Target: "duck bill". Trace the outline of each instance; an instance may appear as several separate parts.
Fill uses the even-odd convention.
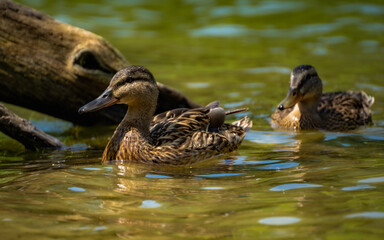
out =
[[[90,112],[96,111],[103,108],[116,104],[119,102],[119,101],[120,100],[113,96],[112,92],[112,88],[107,88],[101,95],[92,101],[85,105],[80,108],[79,111],[80,114]]]
[[[296,88],[290,88],[285,99],[279,104],[278,109],[281,110],[287,109],[292,107],[301,100],[302,97],[301,96],[297,90]]]

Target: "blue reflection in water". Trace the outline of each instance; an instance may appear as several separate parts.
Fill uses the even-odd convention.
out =
[[[358,186],[354,186],[346,187],[342,188],[343,191],[352,191],[366,189],[372,189],[376,188],[376,187],[368,185],[356,185]]]
[[[249,30],[245,28],[245,26],[233,24],[234,25],[223,24],[219,24],[221,25],[212,25],[204,27],[199,29],[195,29],[190,31],[191,36],[199,37],[202,36],[211,36],[222,37],[241,36],[246,35],[250,33],[250,31]]]
[[[68,190],[76,192],[85,192],[86,190],[84,188],[76,187],[69,187]]]
[[[236,176],[243,175],[246,173],[223,173],[219,174],[208,174],[196,175],[194,176],[201,177],[214,178],[227,177]]]
[[[203,187],[200,189],[209,190],[220,190],[225,188],[223,187]]]
[[[290,68],[284,67],[259,67],[255,68],[245,69],[245,72],[253,74],[260,74],[273,73],[290,74],[291,70]]]
[[[138,207],[141,208],[157,208],[161,206],[161,204],[153,200],[144,200],[143,202],[142,200],[142,204]]]
[[[293,138],[297,135],[289,132],[285,133],[280,132],[260,131],[252,131],[247,134],[250,140],[250,141],[258,143],[281,144],[292,143],[297,142],[297,140]]]
[[[39,129],[45,132],[52,133],[63,133],[69,129],[73,126],[72,123],[60,120],[53,121],[47,120],[31,120],[29,121]]]
[[[384,32],[384,24],[378,23],[365,23],[363,24],[359,24],[359,26],[361,29],[362,30],[370,32],[378,33],[380,32]]]
[[[375,177],[373,178],[369,178],[360,180],[357,182],[364,183],[371,183],[384,182],[384,177]]]
[[[384,212],[373,211],[371,212],[363,212],[351,214],[347,215],[346,218],[370,218],[374,219],[379,218],[384,218]]]
[[[204,82],[196,82],[192,83],[187,83],[187,86],[190,88],[205,88],[210,87],[210,83]]]
[[[298,11],[305,7],[305,3],[300,2],[278,1],[262,1],[255,5],[251,5],[247,2],[242,1],[241,3],[234,6],[216,6],[211,12],[212,17],[226,17],[235,15],[246,16],[255,16],[275,14],[287,12],[293,12]]]
[[[289,184],[285,184],[279,185],[270,189],[270,191],[283,191],[296,189],[307,188],[318,187],[322,187],[322,185],[315,184],[299,183],[291,183]]]
[[[94,168],[90,167],[86,167],[82,169],[92,171],[99,171],[103,169],[99,168]]]
[[[380,5],[373,4],[357,3],[350,4],[342,3],[337,9],[338,12],[355,12],[363,14],[372,15],[380,15],[384,13],[384,6]]]
[[[99,231],[107,229],[107,227],[105,226],[99,226],[94,228],[95,231]]]
[[[258,167],[256,167],[256,169],[265,170],[274,170],[285,169],[295,167],[299,165],[299,163],[293,162],[288,162],[286,163],[279,163],[266,165]]]
[[[174,178],[169,176],[164,175],[150,174],[148,174],[144,177],[149,178],[163,179],[167,179]]]
[[[231,165],[254,165],[267,164],[280,162],[280,160],[247,160],[244,158],[240,158],[242,159],[237,159],[233,161],[230,162]],[[219,162],[221,163],[219,164],[228,164],[227,160],[223,160]]]
[[[284,225],[293,224],[298,222],[302,220],[301,219],[296,217],[267,217],[269,218],[264,218],[259,220],[259,223],[267,225]]]

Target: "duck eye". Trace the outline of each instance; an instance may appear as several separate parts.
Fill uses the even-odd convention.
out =
[[[295,96],[296,94],[296,90],[292,92],[292,96]]]

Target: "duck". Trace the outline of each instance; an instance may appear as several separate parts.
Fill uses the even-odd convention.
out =
[[[100,96],[79,109],[79,114],[95,111],[116,104],[128,104],[128,109],[123,119],[114,132],[105,149],[102,156],[102,162],[113,162],[132,163],[183,165],[192,164],[224,154],[232,152],[238,148],[252,125],[252,121],[247,116],[231,124],[225,122],[225,117],[230,114],[246,111],[248,109],[238,109],[227,111],[220,107],[218,100],[202,107],[192,109],[182,108],[174,109],[154,116],[159,92],[153,74],[144,66],[133,65],[122,69],[113,76],[108,87]]]
[[[286,97],[278,106],[275,111],[271,116],[272,127],[299,130],[319,129],[333,131],[346,131],[355,129],[361,126],[366,126],[372,124],[372,116],[370,108],[374,102],[374,97],[368,95],[363,91],[340,91],[323,93],[322,85],[322,81],[314,67],[310,65],[300,65],[291,71],[289,90]]]

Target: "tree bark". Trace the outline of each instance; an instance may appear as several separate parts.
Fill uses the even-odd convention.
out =
[[[34,150],[39,149],[47,148],[54,149],[62,149],[66,147],[62,142],[55,138],[41,131],[33,125],[28,121],[18,116],[10,111],[4,106],[0,103],[0,131],[13,138],[23,144],[25,148]]]
[[[79,115],[77,111],[80,107],[97,97],[107,87],[112,76],[119,70],[129,65],[122,54],[101,37],[85,30],[63,23],[56,21],[52,18],[40,12],[8,0],[0,0],[0,101],[11,103],[31,109],[81,125],[106,124],[116,124],[121,120],[127,109],[120,105],[114,106],[88,115]],[[158,101],[157,113],[180,107],[192,108],[200,106],[185,98],[180,92],[159,83],[160,95]]]

